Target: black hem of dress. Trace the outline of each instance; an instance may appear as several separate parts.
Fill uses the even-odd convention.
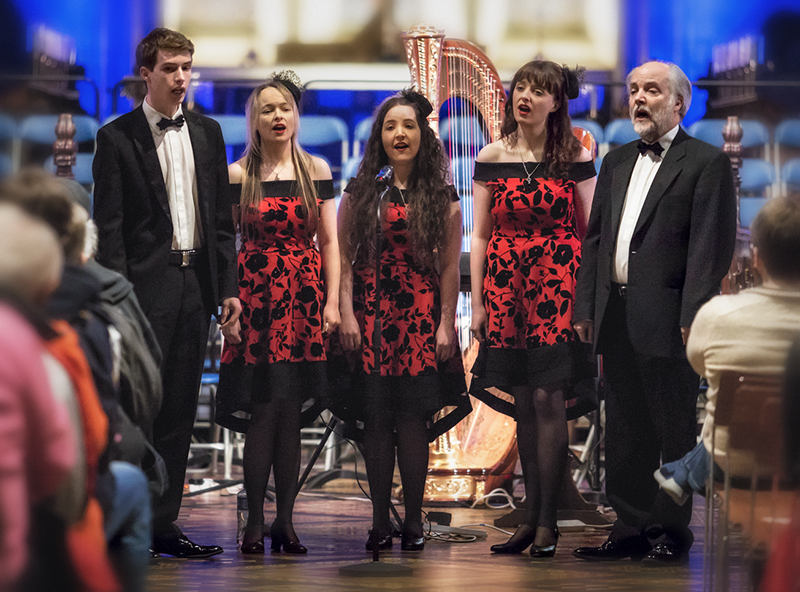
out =
[[[567,403],[567,419],[574,419],[591,411],[597,407],[597,396],[594,378],[595,372],[590,362],[588,345],[575,341],[528,349],[491,348],[482,343],[472,369],[473,376],[468,393],[500,413],[516,419],[515,402],[510,390],[516,386],[528,386],[534,388],[557,384],[563,384],[564,399]],[[488,391],[492,388],[499,390],[498,394]]]
[[[326,361],[286,361],[258,364],[246,364],[241,357],[231,362],[220,364],[219,384],[215,401],[215,422],[221,426],[239,432],[246,433],[249,423],[249,414],[254,403],[268,403],[274,399],[294,399],[302,402],[301,422],[303,426],[311,425],[321,411],[329,405]]]
[[[456,425],[473,410],[467,391],[464,373],[444,370],[418,376],[385,376],[366,374],[362,371],[352,370],[346,356],[330,356],[329,361],[329,380],[332,396],[331,412],[349,427],[348,432],[357,442],[362,439],[363,431],[359,426],[365,420],[366,396],[381,396],[380,404],[395,405],[400,409],[413,409],[430,416],[428,434],[430,443]],[[389,393],[399,394],[398,398],[388,397]]]

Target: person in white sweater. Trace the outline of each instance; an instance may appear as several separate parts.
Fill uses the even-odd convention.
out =
[[[715,431],[715,463],[725,467],[725,453],[728,434],[725,427],[714,427],[714,415],[721,374],[726,370],[744,373],[779,376],[784,372],[788,351],[793,341],[800,333],[800,195],[771,199],[759,212],[751,227],[754,267],[763,280],[760,286],[744,290],[738,294],[717,296],[703,306],[693,321],[687,344],[687,356],[694,370],[708,380],[706,415],[701,441],[694,450],[678,461],[664,464],[654,475],[660,486],[679,504],[685,503],[691,491],[703,491],[707,479],[712,436]],[[753,467],[748,456],[731,454],[726,463],[731,476],[749,476]]]

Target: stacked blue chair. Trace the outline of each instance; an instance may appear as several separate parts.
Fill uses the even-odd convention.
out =
[[[92,194],[94,181],[92,170],[92,166],[94,155],[90,153],[78,153],[76,156],[76,161],[72,168],[72,172],[75,180],[82,185]],[[45,169],[55,174],[57,169],[53,156],[49,156],[43,165]]]
[[[591,133],[595,141],[598,146],[604,143],[604,134],[602,126],[595,121],[586,119],[572,119],[572,126],[584,129]]]
[[[335,116],[315,115],[300,116],[300,129],[298,139],[301,146],[310,152],[317,152],[313,149],[323,146],[337,143],[341,144],[341,153],[340,164],[343,165],[347,160],[349,153],[349,132],[347,126],[343,120]]]
[[[768,190],[775,181],[774,167],[769,163],[760,159],[745,158],[740,169],[741,182],[739,203],[740,213],[740,222],[743,227],[749,227],[755,216],[768,199]]]
[[[33,145],[34,150],[46,154],[52,154],[52,145],[57,139],[55,131],[59,115],[31,115],[21,121],[18,130],[18,135],[21,142]],[[79,145],[91,142],[91,153],[94,153],[96,136],[100,126],[99,122],[93,117],[86,115],[73,115],[72,119],[75,126],[75,133],[73,140]],[[42,160],[37,161],[41,164]]]
[[[486,144],[486,139],[479,119],[474,116],[453,116],[440,121],[439,132],[440,138],[445,145],[455,145],[466,148],[471,149],[476,152]]]
[[[222,131],[223,137],[226,147],[226,154],[229,164],[238,159],[247,140],[247,127],[245,115],[219,114],[209,116],[219,123]]]
[[[641,139],[635,131],[631,120],[627,118],[621,118],[611,121],[606,127],[603,134],[604,142],[608,145],[609,149]]]
[[[366,143],[369,139],[374,121],[374,117],[367,117],[358,123],[355,128],[354,133],[353,156],[356,157],[362,154],[361,146]],[[345,181],[348,177],[344,176]]]
[[[0,178],[4,177],[12,173],[14,168],[14,153],[17,130],[16,122],[10,117],[5,115],[0,115]]]
[[[762,148],[764,159],[769,160],[769,131],[763,123],[753,120],[739,120],[743,133],[741,143],[743,149],[754,148]],[[723,130],[728,120],[723,119],[702,119],[689,126],[688,133],[692,136],[715,146],[721,147],[724,145]]]
[[[55,130],[59,115],[32,115],[24,119],[19,126],[19,136],[21,140],[41,144],[53,144],[56,139]],[[74,142],[81,143],[95,140],[100,125],[95,118],[87,115],[73,115],[73,120],[76,130],[74,138]]]
[[[800,119],[789,119],[780,123],[775,129],[776,163],[781,164],[781,151],[782,147],[791,147],[796,149],[800,149]],[[800,191],[800,157],[788,159],[780,168],[780,180],[782,188],[782,193],[789,191]]]

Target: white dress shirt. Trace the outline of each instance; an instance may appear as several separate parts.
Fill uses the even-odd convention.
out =
[[[168,197],[173,229],[172,250],[188,250],[201,248],[202,240],[202,232],[200,220],[198,216],[198,202],[194,155],[187,123],[180,127],[172,126],[164,130],[158,129],[158,124],[165,115],[157,111],[145,99],[143,109],[152,133]],[[172,119],[183,114],[180,106]]]
[[[629,255],[631,240],[647,195],[655,177],[680,127],[678,124],[656,141],[664,148],[662,154],[658,157],[651,151],[639,155],[631,176],[623,207],[617,238],[614,260],[613,281],[620,284],[628,284],[628,273]]]

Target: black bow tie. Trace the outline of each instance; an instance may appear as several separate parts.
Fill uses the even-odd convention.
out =
[[[664,149],[662,145],[658,142],[654,142],[653,144],[648,144],[641,140],[638,141],[637,148],[641,155],[645,155],[648,151],[652,151],[655,155],[660,157]]]
[[[171,119],[164,117],[157,123],[158,128],[163,131],[172,126],[179,128],[183,126],[185,121],[184,115],[180,114],[177,118]]]

